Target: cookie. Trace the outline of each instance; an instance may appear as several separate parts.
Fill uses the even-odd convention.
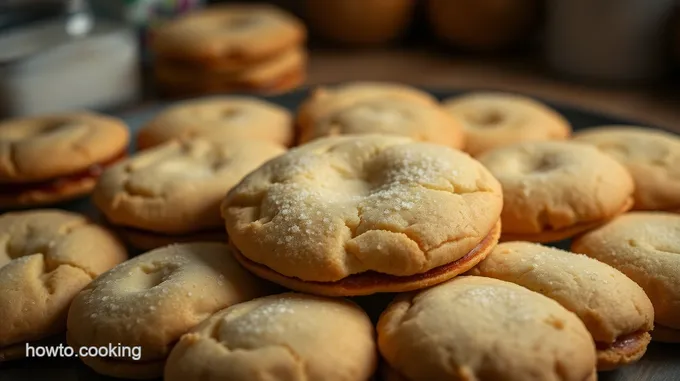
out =
[[[466,136],[466,145],[465,150],[474,156],[493,149],[521,142],[534,141],[561,140],[567,139],[571,133],[571,127],[568,121],[556,111],[539,101],[523,96],[510,94],[490,92],[476,92],[448,99],[443,102],[443,107],[463,125]]]
[[[416,103],[403,99],[387,99],[375,98],[353,104],[322,117],[312,124],[300,126],[299,142],[304,143],[317,138],[330,136],[360,134],[381,134],[403,136],[409,137],[417,141],[437,143],[455,148],[462,148],[464,141],[463,131],[459,122],[437,105],[429,105]]]
[[[596,359],[594,342],[582,322],[573,314],[549,298],[509,282],[474,276],[462,276],[423,291],[398,295],[380,317],[377,328],[379,351],[397,376],[390,380],[469,380],[488,381],[495,380],[518,381],[535,380],[588,381],[597,379],[595,371]]]
[[[300,131],[311,131],[314,123],[338,111],[356,104],[372,100],[382,100],[395,99],[413,103],[429,105],[437,105],[437,101],[432,95],[416,88],[397,83],[383,82],[352,82],[332,87],[320,87],[312,91],[310,95],[298,108],[296,123]]]
[[[573,252],[582,253],[615,267],[642,287],[652,302],[655,312],[655,326],[652,336],[652,340],[675,342],[680,342],[680,216],[674,214],[658,212],[631,212],[617,218],[605,225],[580,237],[574,241],[571,248]]]
[[[206,68],[244,68],[256,62],[270,59],[304,42],[306,38],[306,31],[303,24],[293,16],[276,7],[259,4],[228,4],[230,5],[213,6],[193,13],[160,27],[154,31],[151,49],[157,56],[186,62]]]
[[[599,226],[632,207],[634,186],[631,176],[623,166],[607,155],[590,146],[569,142],[527,142],[492,150],[478,158],[501,183],[504,196],[502,219],[503,228],[502,239],[508,241],[516,240],[538,242],[559,241]]]
[[[227,245],[216,243],[193,243],[169,246],[145,253],[119,265],[98,278],[76,296],[68,313],[67,339],[70,346],[77,348],[84,346],[106,346],[118,342],[120,346],[141,347],[141,357],[137,360],[125,357],[81,357],[84,363],[99,373],[113,377],[142,379],[161,377],[166,358],[179,338],[202,321],[221,309],[261,296],[268,292],[268,286],[243,270],[233,258]]]
[[[209,140],[225,141],[246,139],[251,140],[262,140],[287,146],[293,142],[292,116],[285,108],[256,98],[232,96],[223,96],[180,103],[163,111],[146,124],[140,131],[137,137],[137,146],[142,149],[152,147],[171,140],[197,138],[203,138]]]
[[[300,85],[304,82],[307,62],[306,53],[301,49],[297,48],[269,60],[249,66],[243,70],[233,71],[204,71],[189,65],[178,64],[170,62],[157,62],[154,66],[154,74],[156,83],[160,90],[179,88],[198,93],[214,93],[243,90],[244,92],[263,93],[273,93],[291,89]]]
[[[314,380],[337,381],[368,381],[375,371],[377,359],[373,325],[364,311],[351,302],[295,293],[286,293],[257,299],[230,307],[215,314],[182,337],[169,356],[165,369],[165,381],[177,381],[207,379],[240,381],[263,380]]]
[[[250,140],[213,142],[201,139],[172,141],[142,152],[109,168],[102,174],[92,197],[94,203],[112,225],[131,229],[133,235],[145,237],[145,241],[165,243],[177,235],[177,242],[189,240],[197,234],[213,234],[218,230],[224,232],[220,211],[220,204],[226,193],[246,175],[268,160],[286,151],[282,146],[270,142]],[[141,248],[157,246],[143,244]]]
[[[635,201],[634,210],[658,210],[680,212],[680,137],[669,133],[642,127],[622,126],[603,126],[588,129],[582,132],[575,134],[574,139],[580,142],[594,145],[604,152],[612,156],[626,167],[632,175],[635,182]]]
[[[94,187],[97,177],[104,168],[125,155],[129,137],[128,129],[123,122],[117,119],[87,112],[79,112],[45,116],[11,119],[0,123],[0,208],[35,206],[69,200],[89,193]]]
[[[439,283],[467,270],[484,258],[497,241],[502,198],[500,186],[484,167],[464,153],[444,146],[414,142],[407,138],[372,135],[322,138],[293,150],[268,162],[250,174],[228,194],[221,208],[227,230],[238,261],[257,275],[298,291],[334,296],[407,291]]]
[[[100,274],[127,259],[127,254],[123,245],[107,230],[94,224],[83,216],[74,213],[47,209],[23,212],[7,213],[0,216],[0,304],[0,361],[25,355],[25,343],[37,342],[66,330],[66,316],[69,305],[78,292]]]
[[[598,370],[610,370],[639,360],[644,354],[651,339],[649,332],[653,329],[654,311],[651,302],[643,290],[637,284],[613,267],[588,257],[528,242],[507,242],[499,245],[481,262],[469,274],[493,278],[514,283],[544,295],[556,301],[581,319],[592,336],[596,344],[598,360]]]

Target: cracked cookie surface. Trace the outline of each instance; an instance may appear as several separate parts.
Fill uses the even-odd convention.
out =
[[[57,210],[37,210],[28,212],[6,213],[0,217],[0,291],[0,341],[0,348],[23,342],[38,340],[66,330],[66,314],[71,301],[79,291],[100,274],[128,258],[125,248],[109,231],[88,221],[84,216]]]
[[[170,354],[165,370],[165,379],[169,381],[196,379],[209,374],[210,378],[249,381],[280,380],[300,381],[315,380],[340,381],[368,381],[375,371],[377,360],[373,326],[365,312],[351,302],[296,293],[286,293],[257,299],[230,307],[217,313],[183,336]]]
[[[221,208],[231,241],[247,259],[263,265],[285,276],[298,278],[303,281],[334,282],[355,274],[371,271],[399,276],[418,274],[463,258],[489,236],[498,223],[502,202],[501,187],[484,167],[466,154],[443,146],[415,142],[406,138],[369,135],[320,139],[291,151],[267,163],[249,175],[229,193]]]
[[[165,358],[181,335],[218,310],[264,295],[268,290],[266,284],[243,270],[233,258],[227,245],[216,243],[192,243],[168,246],[145,253],[119,265],[98,278],[76,296],[68,314],[68,343],[74,347],[87,346],[105,346],[111,343],[142,347],[141,360],[137,361],[125,358],[105,358],[89,357],[82,360],[99,373],[118,377],[153,378],[161,375]]]
[[[525,142],[489,151],[478,158],[502,184],[504,197],[502,219],[504,240],[522,240],[540,242],[555,241],[568,238],[582,231],[591,229],[632,208],[633,181],[626,169],[614,159],[590,146],[569,142]]]

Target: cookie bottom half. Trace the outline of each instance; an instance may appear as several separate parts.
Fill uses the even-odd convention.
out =
[[[294,277],[290,277],[280,274],[266,266],[253,261],[247,258],[231,243],[235,258],[247,269],[258,276],[283,286],[297,291],[326,296],[352,296],[369,295],[377,293],[383,293],[406,292],[421,289],[441,283],[465,272],[476,265],[488,255],[495,246],[500,235],[501,226],[499,221],[481,242],[467,254],[457,260],[430,270],[424,273],[407,276],[397,276],[370,271],[351,275],[338,281],[330,282],[306,281]]]
[[[644,355],[651,340],[651,335],[647,332],[636,332],[620,337],[612,343],[600,343],[596,342],[597,356],[597,366],[598,370],[603,371],[612,370],[625,365],[638,361]]]

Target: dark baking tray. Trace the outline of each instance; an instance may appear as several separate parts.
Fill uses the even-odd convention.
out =
[[[53,380],[76,381],[102,381],[116,379],[99,375],[85,366],[78,359],[43,358],[39,359],[27,359],[0,364],[0,381],[36,381]],[[643,359],[637,363],[616,371],[599,373],[599,380],[608,381],[680,381],[680,345],[652,343]],[[614,124],[639,124],[634,121],[625,120],[599,113],[553,103],[545,101],[564,115],[571,123],[576,131],[597,125]],[[172,104],[170,103],[157,103],[131,111],[112,113],[126,121],[130,127],[133,137],[143,124],[160,111]],[[352,298],[368,311],[374,321],[392,297],[383,293],[382,295]],[[307,95],[309,90],[300,90],[281,95],[263,98],[288,108],[294,110]],[[85,199],[67,203],[59,206],[61,208],[81,212],[97,220],[99,216],[90,202]],[[442,99],[461,94],[466,91],[458,91],[429,89],[428,91],[438,98]],[[559,242],[554,245],[568,250],[568,242]],[[130,146],[130,151],[134,152],[134,143]]]

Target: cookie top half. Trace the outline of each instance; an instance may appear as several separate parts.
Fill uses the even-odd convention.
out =
[[[589,129],[575,134],[574,140],[593,145],[622,163],[631,173],[635,181],[635,209],[648,210],[680,211],[680,137],[663,131],[631,126],[603,126]]]
[[[165,370],[165,380],[172,381],[199,379],[203,375],[210,374],[212,378],[237,381],[250,381],[257,372],[259,379],[290,380],[368,381],[374,373],[377,362],[377,354],[372,323],[366,313],[353,303],[340,299],[325,298],[299,293],[286,293],[260,298],[233,306],[217,313],[183,336],[169,357]]]
[[[87,112],[79,112],[13,119],[0,123],[0,183],[11,183],[33,182],[50,179],[82,171],[95,164],[100,164],[115,159],[125,153],[129,139],[129,133],[125,124],[119,119]]]
[[[500,185],[481,164],[462,152],[443,146],[415,142],[406,138],[370,135],[321,138],[270,161],[249,175],[229,193],[222,206],[222,211],[231,240],[244,256],[283,275],[309,281],[336,281],[353,274],[372,271],[400,276],[416,274],[459,259],[476,247],[498,223],[502,202]]]
[[[306,37],[306,31],[303,24],[298,19],[286,12],[273,6],[258,4],[230,4],[215,6],[195,12],[161,27],[154,32],[152,48],[157,55],[182,60],[210,64],[217,61],[222,64],[226,61],[254,61],[268,58],[303,42]]]
[[[588,332],[580,320],[553,300],[515,284],[494,279],[471,276],[462,276],[420,292],[399,295],[381,316],[377,326],[379,350],[386,360],[405,380],[478,380],[482,381],[503,380],[540,380],[585,381],[595,373],[595,346]]]

